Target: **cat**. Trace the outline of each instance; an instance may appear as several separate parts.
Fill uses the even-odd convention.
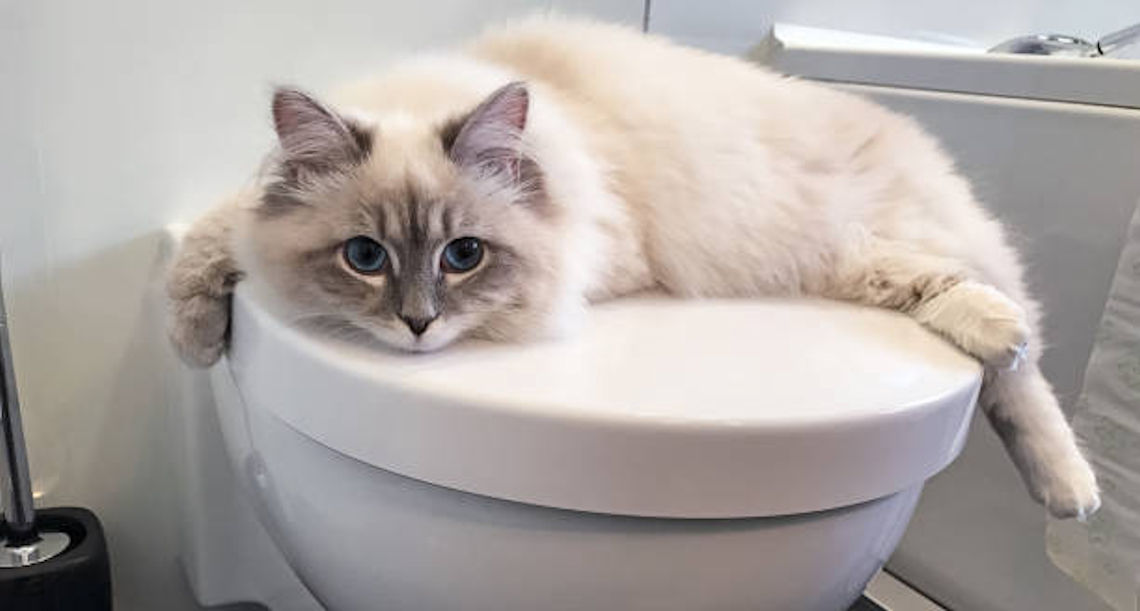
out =
[[[1100,506],[1096,480],[1038,366],[1040,308],[1027,292],[1021,266],[999,223],[982,209],[946,154],[915,122],[852,94],[773,73],[745,61],[695,50],[620,26],[544,17],[494,28],[457,53],[408,60],[377,79],[356,83],[327,104],[295,88],[277,89],[271,114],[279,143],[258,183],[207,214],[189,232],[170,272],[171,340],[187,363],[207,367],[223,353],[228,333],[230,294],[239,279],[293,320],[320,320],[407,351],[435,351],[464,336],[515,341],[570,332],[588,304],[652,288],[681,297],[817,296],[901,311],[951,341],[985,365],[980,404],[1035,497],[1055,516],[1085,518]]]

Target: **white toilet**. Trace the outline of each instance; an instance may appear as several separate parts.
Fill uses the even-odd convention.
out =
[[[529,345],[463,345],[430,355],[385,354],[311,337],[276,321],[240,287],[235,298],[232,352],[205,377],[190,375],[175,446],[184,479],[183,561],[193,590],[204,605],[253,600],[274,610],[429,611],[840,610],[851,604],[894,549],[911,515],[924,482],[954,459],[963,444],[982,374],[979,364],[899,314],[823,302],[633,300],[595,307],[581,333],[566,340]]]

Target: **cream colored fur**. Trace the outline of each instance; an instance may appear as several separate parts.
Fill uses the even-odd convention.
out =
[[[980,359],[988,369],[981,403],[1035,496],[1055,515],[1085,517],[1100,505],[1095,480],[1038,366],[1040,310],[1024,287],[1021,266],[1001,227],[976,201],[946,155],[914,122],[853,95],[774,74],[744,62],[675,45],[666,40],[607,25],[540,18],[489,31],[461,53],[406,62],[377,79],[351,86],[329,100],[337,110],[374,130],[378,149],[368,163],[413,174],[439,162],[433,125],[469,110],[509,80],[526,81],[531,105],[522,141],[543,172],[547,196],[559,212],[554,251],[550,254],[550,299],[515,315],[513,327],[495,316],[455,322],[438,343],[477,333],[505,338],[570,329],[585,303],[656,287],[680,296],[818,295],[904,311]],[[189,361],[202,366],[214,362],[224,347],[228,292],[240,269],[269,298],[281,301],[282,270],[269,264],[254,210],[259,204],[256,191],[203,220],[191,233],[170,281],[175,315],[172,338]],[[397,344],[404,340],[387,334],[380,339]]]

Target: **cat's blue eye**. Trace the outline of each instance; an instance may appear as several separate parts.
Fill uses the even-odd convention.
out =
[[[343,256],[348,265],[355,271],[362,274],[375,274],[382,271],[387,260],[387,253],[383,246],[374,240],[364,236],[357,236],[345,241],[343,248]]]
[[[484,253],[483,243],[478,238],[468,237],[463,237],[452,241],[444,248],[441,260],[441,267],[445,272],[454,273],[460,273],[467,272],[475,268],[482,260]]]

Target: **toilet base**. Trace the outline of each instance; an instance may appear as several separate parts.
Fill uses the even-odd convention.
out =
[[[917,502],[921,485],[881,499],[829,511],[774,518],[703,520],[642,518],[574,512],[500,500],[423,483],[351,459],[309,439],[270,414],[242,405],[225,366],[211,371],[214,389],[187,387],[190,409],[182,415],[182,467],[188,490],[199,492],[185,498],[183,563],[193,591],[203,606],[255,601],[274,611],[373,611],[377,609],[570,610],[610,608],[668,610],[746,608],[834,611],[850,608],[896,546]]]
[[[297,573],[326,608],[339,611],[471,609],[493,611],[578,611],[582,609],[673,610],[757,608],[796,611],[834,611],[849,608],[892,552],[912,514],[921,485],[881,499],[833,510],[793,516],[743,519],[666,519],[604,515],[547,508],[486,497],[427,484],[356,461],[311,440],[268,413],[248,408],[241,423],[257,451],[244,453],[233,443],[230,454],[262,520]],[[240,413],[242,406],[221,405],[223,412]]]

